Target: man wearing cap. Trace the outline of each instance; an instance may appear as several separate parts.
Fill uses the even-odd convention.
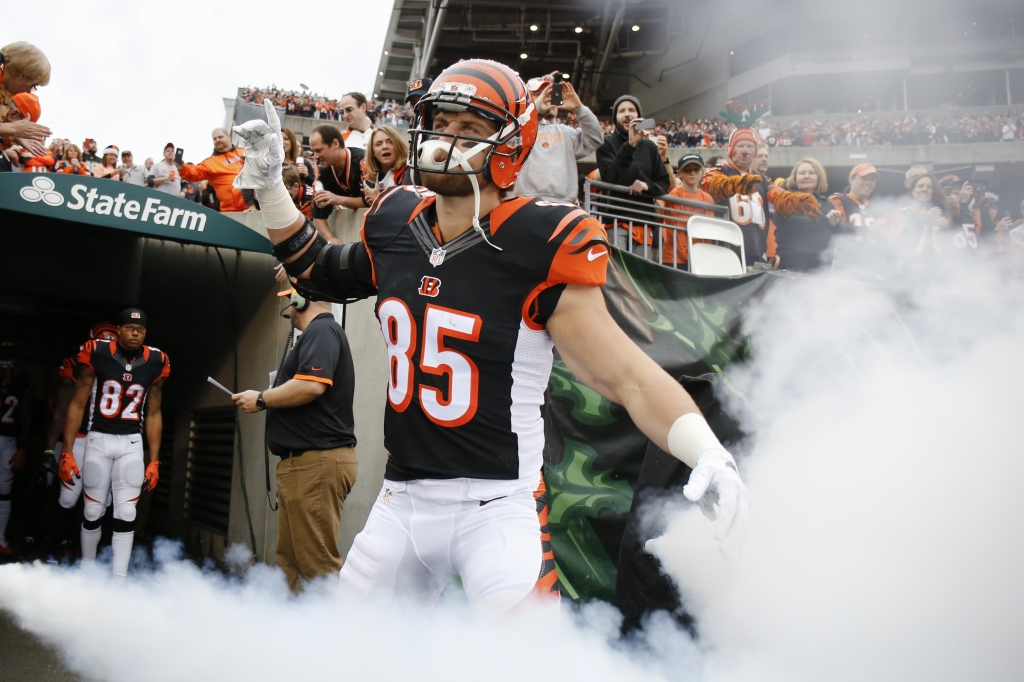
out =
[[[840,222],[845,231],[863,236],[874,223],[874,218],[868,211],[869,199],[875,188],[878,177],[878,170],[872,164],[859,164],[852,169],[849,175],[849,187],[846,193],[837,193],[830,196],[830,201],[840,213]]]
[[[636,124],[643,120],[639,100],[629,95],[623,95],[616,100],[612,108],[615,130],[604,137],[603,143],[597,150],[598,168],[603,181],[628,188],[628,194],[620,196],[634,202],[650,205],[652,214],[656,199],[668,192],[671,182],[657,145],[646,137],[643,131],[636,128]],[[633,227],[632,240],[624,229],[614,229],[616,246],[642,251],[644,242],[656,248],[654,230],[641,227]],[[648,212],[642,207],[638,207],[641,212],[637,217],[642,224]]]
[[[153,164],[147,176],[146,185],[159,191],[178,196],[181,190],[181,178],[177,167],[174,163],[175,147],[173,143],[169,142],[165,146],[162,160]]]
[[[532,79],[528,83],[538,111],[539,129],[533,149],[509,195],[535,197],[555,202],[577,203],[579,187],[577,162],[595,151],[604,142],[600,123],[591,110],[582,103],[570,82],[566,81],[561,82],[563,104],[556,107],[551,104],[553,77],[549,75],[542,78]],[[579,127],[575,128],[557,122],[557,113],[561,111],[575,112]]]
[[[142,186],[146,184],[148,173],[144,167],[133,163],[133,156],[131,152],[127,150],[121,153],[122,165],[119,167],[122,172],[122,181],[135,185]]]
[[[81,163],[84,164],[90,176],[95,169],[101,162],[101,157],[97,154],[98,148],[97,142],[91,138],[86,138],[83,143]]]
[[[0,144],[0,149],[5,150],[0,156],[0,172],[12,172],[14,166],[21,165],[23,171],[51,171],[56,162],[46,149],[36,144],[30,149],[22,139],[11,137],[5,137]],[[2,119],[2,124],[10,124],[22,121],[37,123],[41,114],[41,107],[37,96],[32,93],[20,93],[13,96]]]
[[[677,165],[677,176],[678,184],[668,195],[688,200],[714,204],[712,196],[700,188],[705,170],[704,160],[699,154],[692,153],[681,156]],[[687,240],[685,231],[663,228],[662,233],[663,247],[661,253],[662,263],[670,267],[685,268],[688,260]],[[714,216],[714,210],[668,203],[659,201],[661,205],[673,210],[662,211],[666,216],[665,223],[681,228],[685,228],[688,220],[688,215],[679,214],[679,210],[684,210],[694,214]]]
[[[127,308],[118,317],[117,340],[91,340],[82,346],[76,359],[79,370],[74,393],[66,414],[63,440],[64,446],[58,468],[61,480],[70,486],[76,478],[81,478],[85,502],[81,538],[83,565],[95,562],[108,493],[113,497],[112,574],[122,582],[127,574],[136,523],[136,506],[144,486],[149,492],[156,487],[159,476],[159,458],[162,433],[162,385],[170,373],[169,357],[160,349],[144,345],[147,323],[146,313],[136,308]],[[90,409],[83,466],[80,471],[71,448],[88,405]],[[149,447],[150,463],[144,465],[143,432]]]
[[[412,81],[409,86],[405,101],[406,107],[414,108],[421,97],[425,95],[429,90],[433,82],[431,78],[425,78]]]
[[[712,168],[705,174],[702,187],[720,205],[728,207],[730,220],[739,226],[743,232],[745,261],[748,267],[757,262],[763,262],[774,254],[774,244],[769,244],[768,236],[770,231],[769,211],[773,210],[779,218],[795,215],[818,217],[821,212],[813,195],[796,192],[789,192],[769,183],[763,176],[752,171],[752,167],[760,140],[757,132],[749,126],[740,126],[730,135],[727,155],[728,161]]]
[[[290,589],[298,594],[304,582],[326,575],[337,575],[344,563],[336,541],[341,527],[343,504],[355,481],[358,467],[353,415],[354,367],[345,331],[333,318],[330,302],[310,302],[292,290],[278,294],[288,296],[289,304],[282,313],[301,334],[288,354],[271,388],[265,391],[245,391],[231,397],[247,414],[267,410],[267,436],[270,451],[282,459],[276,467],[279,505],[276,563],[285,573]]]

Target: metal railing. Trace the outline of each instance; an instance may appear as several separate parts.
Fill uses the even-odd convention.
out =
[[[682,265],[679,259],[679,245],[685,245],[687,238],[685,222],[692,215],[707,215],[728,219],[728,207],[691,200],[670,195],[663,195],[657,199],[661,204],[653,206],[630,195],[629,188],[587,178],[584,187],[584,209],[607,227],[610,242],[615,246],[656,263],[678,268]],[[633,239],[634,229],[642,231],[642,244]],[[671,249],[669,257],[662,256],[666,248]]]

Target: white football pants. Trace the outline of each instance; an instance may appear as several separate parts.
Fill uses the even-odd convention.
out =
[[[144,478],[143,434],[117,435],[90,431],[86,437],[82,478],[85,499],[84,514],[87,524],[98,522],[105,512],[107,495],[112,495],[114,508],[114,530],[112,539],[114,576],[123,578],[127,573],[134,533],[127,524],[133,524]],[[82,553],[84,562],[94,561],[100,533],[98,525],[92,529],[87,529],[84,523],[82,533]]]
[[[460,577],[475,617],[494,618],[514,608],[536,589],[541,595],[553,593],[555,578],[546,527],[546,500],[542,482],[536,492],[526,485],[509,492],[508,482],[461,479],[399,482],[385,481],[363,529],[356,537],[340,574],[342,586],[363,593],[415,596],[433,604],[454,575]],[[504,484],[502,492],[495,483]]]

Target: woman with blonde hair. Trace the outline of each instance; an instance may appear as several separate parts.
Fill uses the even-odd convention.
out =
[[[396,185],[412,184],[407,169],[408,146],[397,129],[386,125],[374,126],[370,136],[368,148],[365,158],[366,173],[363,192],[368,204],[374,201],[381,191]]]
[[[816,159],[804,158],[795,165],[785,182],[785,190],[812,195],[819,205],[820,217],[807,217],[800,215],[788,215],[776,218],[774,234],[774,254],[779,257],[779,268],[796,271],[810,271],[822,265],[825,260],[831,261],[832,257],[825,258],[826,252],[830,251],[833,237],[843,231],[840,221],[841,213],[829,202],[827,177],[824,168]]]
[[[76,145],[68,143],[64,148],[63,157],[57,164],[55,168],[55,172],[67,174],[87,175],[91,175],[86,164],[81,161],[81,149]]]
[[[42,143],[51,133],[50,129],[26,118],[22,120],[10,122],[2,122],[10,109],[9,105],[14,96],[23,93],[30,93],[38,87],[48,84],[50,77],[50,65],[44,54],[36,47],[24,41],[18,41],[0,48],[0,136],[9,136],[34,155],[41,156],[46,154],[46,148]]]

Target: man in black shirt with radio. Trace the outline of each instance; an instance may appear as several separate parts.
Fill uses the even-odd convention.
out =
[[[272,453],[281,457],[277,470],[279,505],[278,514],[277,563],[285,573],[290,587],[296,593],[301,590],[301,583],[328,574],[337,575],[343,563],[337,543],[344,501],[355,482],[358,467],[352,408],[354,389],[354,367],[345,332],[332,316],[330,303],[308,301],[291,290],[280,294],[289,296],[289,305],[282,314],[290,317],[293,327],[302,333],[289,352],[271,388],[265,391],[246,391],[232,396],[236,404],[249,413],[266,410],[269,446]]]

